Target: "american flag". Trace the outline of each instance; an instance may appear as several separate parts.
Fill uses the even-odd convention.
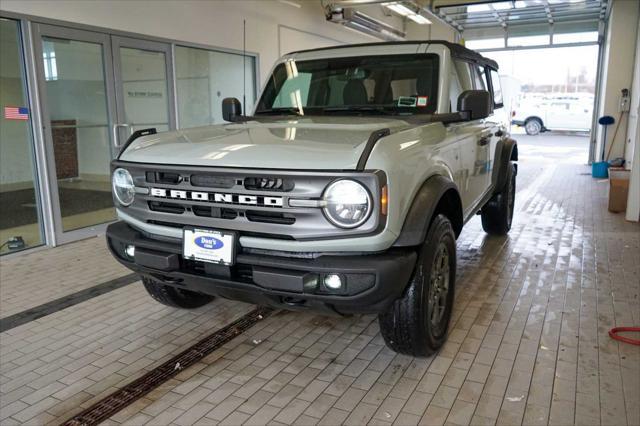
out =
[[[4,106],[4,118],[10,120],[28,120],[28,108],[22,107],[14,107]]]

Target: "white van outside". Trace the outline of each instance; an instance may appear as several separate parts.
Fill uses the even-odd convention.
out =
[[[586,93],[562,93],[546,95],[527,94],[520,99],[512,113],[511,125],[523,126],[527,134],[536,135],[544,131],[554,130],[587,131],[591,129],[594,95]]]

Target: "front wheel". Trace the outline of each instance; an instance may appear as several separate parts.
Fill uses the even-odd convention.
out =
[[[191,309],[203,306],[213,300],[213,296],[203,294],[181,289],[166,285],[154,280],[144,277],[142,277],[143,284],[150,296],[158,302],[167,306],[180,308]]]
[[[532,118],[525,121],[525,130],[528,135],[538,135],[543,129],[543,125],[541,121],[536,118]]]
[[[437,215],[431,224],[414,269],[412,278],[407,287],[403,296],[394,302],[387,312],[379,315],[379,321],[381,333],[387,345],[396,352],[413,356],[430,356],[445,343],[454,299],[456,264],[456,255],[455,236],[450,222],[445,215]]]

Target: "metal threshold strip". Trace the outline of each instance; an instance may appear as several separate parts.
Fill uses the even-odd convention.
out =
[[[95,425],[109,418],[113,415],[148,393],[183,370],[194,364],[227,342],[240,335],[259,321],[275,312],[273,308],[260,307],[248,313],[237,320],[201,340],[194,345],[162,364],[136,380],[111,394],[64,422],[63,426],[84,426]]]

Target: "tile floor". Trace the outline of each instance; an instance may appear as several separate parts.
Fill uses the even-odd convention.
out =
[[[423,360],[395,354],[384,346],[375,316],[356,316],[344,319],[285,312],[271,316],[109,419],[105,424],[365,424],[519,424],[640,425],[640,348],[611,341],[606,332],[614,325],[640,325],[640,227],[606,211],[606,183],[591,179],[583,162],[584,138],[521,137],[519,186],[514,227],[507,238],[488,238],[482,231],[477,217],[467,225],[458,242],[459,269],[454,314],[449,341],[437,355]],[[137,282],[0,334],[0,424],[43,424],[60,422],[175,355],[208,334],[254,308],[250,305],[221,299],[194,311],[175,310],[155,303]],[[108,256],[100,237],[52,249],[0,260],[0,318],[128,273]]]

